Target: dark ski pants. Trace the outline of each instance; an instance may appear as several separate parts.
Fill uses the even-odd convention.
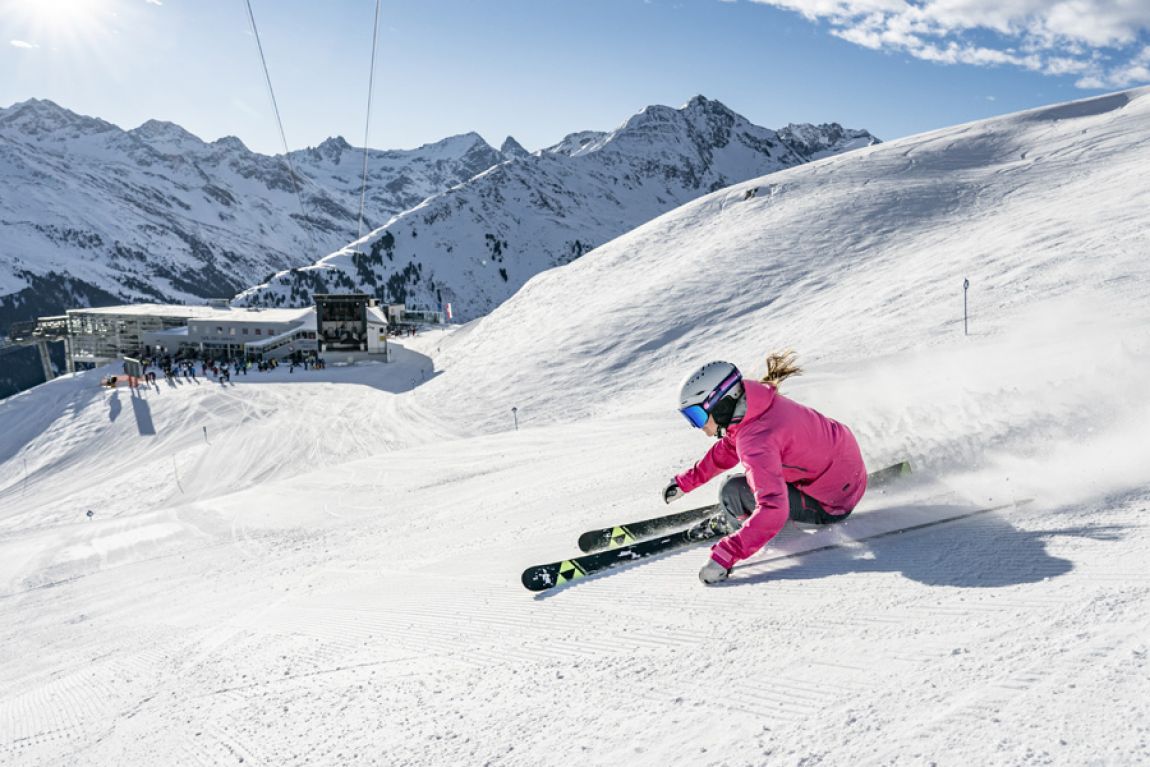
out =
[[[819,501],[803,493],[795,485],[787,484],[790,519],[802,523],[822,525],[837,523],[849,518],[850,512],[838,515],[827,512]],[[726,512],[741,522],[753,512],[757,505],[754,495],[744,475],[734,475],[725,480],[720,490],[720,502]]]

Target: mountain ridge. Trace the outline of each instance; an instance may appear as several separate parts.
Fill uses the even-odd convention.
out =
[[[299,197],[283,157],[253,153],[234,135],[207,143],[174,123],[153,119],[127,131],[98,118],[76,114],[45,99],[31,99],[0,110],[0,215],[0,333],[12,322],[55,313],[74,306],[145,301],[198,302],[210,297],[229,297],[280,269],[307,263],[356,237],[361,187],[362,154],[340,137],[289,153],[301,187]],[[503,159],[476,134],[443,139],[412,150],[370,150],[366,225],[370,228]],[[354,150],[355,163],[345,153]]]
[[[755,125],[720,102],[699,95],[677,109],[660,105],[647,106],[610,132],[586,131],[569,134],[557,144],[497,165],[458,186],[430,198],[361,239],[307,267],[285,270],[236,297],[235,304],[249,306],[293,306],[308,302],[316,292],[353,291],[368,293],[381,300],[435,308],[451,303],[456,317],[464,321],[480,317],[499,305],[536,274],[571,262],[596,247],[694,198],[744,180],[878,142],[868,131],[843,129],[839,124],[791,126],[785,134]]]
[[[298,178],[294,182],[283,157],[254,153],[233,135],[206,142],[175,123],[153,118],[128,131],[99,118],[76,114],[46,99],[30,99],[0,110],[0,175],[9,182],[0,193],[0,333],[9,323],[80,306],[144,301],[198,302],[207,298],[240,296],[238,303],[271,305],[304,300],[321,281],[302,278],[294,290],[260,290],[259,284],[315,268],[315,264],[345,251],[359,233],[362,151],[337,135],[288,154]],[[366,254],[374,261],[370,278],[364,264],[347,271],[365,278],[333,281],[332,289],[363,289],[384,300],[438,303],[442,292],[416,287],[443,283],[451,296],[464,295],[473,281],[477,300],[457,302],[464,316],[476,316],[493,308],[536,271],[571,261],[590,248],[695,195],[764,168],[713,165],[740,136],[774,143],[775,132],[754,126],[720,104],[698,95],[679,110],[653,105],[632,116],[613,131],[573,133],[553,147],[530,153],[509,136],[497,150],[472,131],[407,150],[368,150],[368,184],[362,231],[375,231],[410,210],[425,218],[448,216],[437,204],[423,205],[480,177],[512,184],[509,190],[534,202],[498,213],[499,190],[485,196],[486,217],[499,220],[468,239],[467,248],[484,263],[455,282],[444,280],[443,256],[457,250],[452,244],[387,268],[385,242]],[[533,235],[531,217],[566,212],[562,237]],[[808,159],[802,152],[775,148],[779,168]],[[685,136],[668,129],[683,113],[698,124]],[[589,164],[578,156],[614,154],[598,169],[571,171]],[[522,241],[539,251],[536,258],[517,260],[512,244]],[[599,146],[573,146],[575,136],[598,138]],[[598,213],[588,196],[619,212]],[[628,187],[626,206],[612,186]],[[658,187],[639,177],[659,177],[669,182]],[[628,172],[611,173],[611,165],[627,166]],[[855,132],[863,141],[878,141],[865,132]],[[517,167],[489,174],[513,160]]]

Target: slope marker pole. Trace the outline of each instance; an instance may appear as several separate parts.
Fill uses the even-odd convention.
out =
[[[964,278],[963,287],[964,295],[963,293],[964,309],[964,336],[968,335],[968,308],[967,293],[970,283],[968,278]]]

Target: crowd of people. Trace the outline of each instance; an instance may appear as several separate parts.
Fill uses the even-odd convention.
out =
[[[222,383],[229,383],[233,376],[249,375],[249,371],[269,372],[286,365],[293,374],[298,366],[306,370],[317,370],[326,368],[325,359],[313,353],[307,354],[298,352],[284,359],[255,360],[242,358],[215,358],[209,357],[202,359],[183,355],[175,357],[169,354],[150,354],[150,349],[145,349],[145,354],[139,358],[143,380],[147,384],[156,384],[158,369],[169,382],[181,378],[192,381],[198,381],[200,377]],[[102,380],[103,385],[115,386],[118,377],[110,376]],[[124,362],[124,373],[131,381],[137,380],[131,376],[130,363]]]

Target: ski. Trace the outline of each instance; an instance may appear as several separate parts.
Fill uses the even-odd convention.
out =
[[[691,509],[668,515],[651,518],[612,527],[587,531],[579,536],[578,545],[583,552],[590,553],[606,549],[614,549],[633,544],[639,540],[653,536],[670,529],[681,527],[715,514],[719,512],[719,504]]]
[[[687,529],[618,548],[581,556],[566,560],[527,568],[522,575],[522,583],[530,591],[543,591],[616,566],[726,535],[726,528],[719,514],[702,520]]]
[[[527,568],[522,575],[522,583],[529,591],[544,591],[617,566],[720,537],[726,534],[726,527],[720,514],[705,519],[686,529],[619,548],[586,555],[558,562]],[[819,552],[850,547],[888,537],[925,529],[1029,504],[1033,499],[1023,499],[995,506],[977,508],[933,520],[896,526],[890,529],[824,545],[790,552],[785,551],[769,556],[740,563],[733,569],[740,569],[770,562],[802,557]],[[847,520],[843,525],[849,525],[852,520]],[[834,530],[837,525],[827,528]]]
[[[671,529],[675,529],[716,514],[719,510],[719,506],[715,504],[675,513],[585,532],[579,536],[578,545],[582,552],[588,553],[620,548]],[[868,488],[881,487],[912,472],[910,461],[902,461],[872,473],[868,475]]]
[[[900,462],[868,474],[868,489],[881,487],[905,476],[912,472],[911,462],[907,461]]]

